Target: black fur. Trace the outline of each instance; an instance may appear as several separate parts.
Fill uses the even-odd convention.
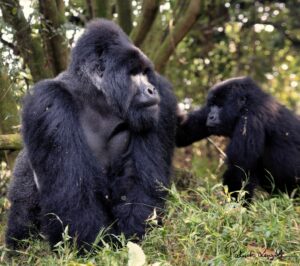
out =
[[[224,184],[228,186],[230,192],[241,190],[243,181],[248,177],[248,183],[245,188],[249,193],[247,197],[250,201],[254,188],[258,185],[270,193],[279,191],[286,192],[290,194],[297,188],[300,182],[300,119],[289,110],[277,102],[274,98],[263,91],[258,87],[252,79],[248,78],[234,78],[218,84],[211,89],[208,96],[206,105],[201,109],[190,113],[180,125],[177,134],[177,146],[186,146],[211,134],[225,136],[230,138],[230,142],[226,150],[228,167],[223,177]],[[217,106],[219,111],[212,115],[211,110],[212,106]]]
[[[70,237],[76,238],[78,246],[92,243],[101,229],[112,226],[109,232],[113,234],[123,233],[128,237],[135,235],[141,238],[145,232],[145,222],[155,208],[159,211],[163,208],[166,194],[160,186],[168,186],[172,156],[175,140],[176,114],[176,102],[169,83],[155,72],[147,57],[133,45],[119,27],[113,23],[105,20],[96,20],[90,24],[72,52],[72,58],[68,70],[54,79],[45,80],[36,84],[31,95],[25,99],[23,111],[23,133],[25,148],[17,161],[10,192],[11,205],[6,240],[7,245],[15,248],[19,240],[26,238],[33,227],[40,229],[52,245],[61,240],[64,227],[68,225]],[[159,95],[158,114],[136,105],[139,100],[135,100],[140,89],[133,91],[130,75],[144,73]],[[34,182],[33,170],[38,181]],[[91,136],[85,135],[85,129]]]

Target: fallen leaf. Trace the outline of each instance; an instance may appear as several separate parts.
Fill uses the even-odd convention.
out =
[[[128,242],[127,244],[128,252],[128,266],[142,266],[146,264],[146,257],[141,247],[138,245],[132,242]]]

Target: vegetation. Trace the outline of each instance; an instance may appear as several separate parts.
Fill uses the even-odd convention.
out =
[[[298,200],[282,195],[271,198],[258,190],[255,202],[247,209],[242,207],[243,191],[240,202],[232,202],[219,183],[224,159],[221,151],[226,140],[216,137],[176,152],[174,163],[177,169],[168,201],[163,226],[153,228],[137,246],[121,237],[122,247],[113,247],[107,243],[84,256],[78,256],[75,248],[68,245],[66,241],[58,244],[56,253],[51,252],[45,241],[33,239],[29,241],[28,247],[13,253],[4,247],[5,220],[9,204],[6,195],[8,182],[15,157],[22,145],[19,133],[20,127],[19,112],[21,108],[21,99],[34,83],[41,79],[55,76],[66,68],[71,47],[88,21],[97,17],[104,17],[116,21],[139,47],[149,56],[158,71],[172,81],[176,95],[185,109],[202,104],[209,88],[215,83],[228,78],[241,75],[250,75],[267,91],[274,95],[278,100],[300,114],[300,59],[299,55],[300,41],[300,4],[298,0],[276,1],[163,0],[126,0],[122,1],[94,0],[36,0],[32,1],[16,0],[0,0],[0,223],[0,265],[125,265],[137,265],[145,260],[150,265],[249,265],[258,264],[292,265],[300,262],[300,210]],[[154,216],[148,223],[155,224]],[[69,239],[66,231],[63,239]]]
[[[56,253],[51,252],[45,241],[33,239],[26,242],[27,248],[14,253],[10,252],[1,243],[0,256],[0,265],[68,265],[72,266],[113,265],[141,265],[139,261],[144,261],[149,265],[267,265],[271,264],[278,265],[296,265],[300,260],[299,242],[300,238],[300,209],[296,201],[284,195],[271,198],[264,194],[258,192],[254,204],[250,206],[248,210],[242,207],[243,196],[241,192],[241,202],[232,202],[229,195],[223,193],[223,188],[215,179],[216,169],[211,173],[212,166],[203,174],[204,165],[198,170],[192,168],[193,178],[188,179],[191,183],[183,185],[181,181],[176,182],[177,187],[173,184],[169,195],[163,226],[157,228],[155,216],[148,221],[153,227],[148,233],[143,241],[137,245],[120,237],[123,247],[118,248],[104,242],[104,247],[98,248],[84,256],[78,256],[76,248],[72,247],[68,244],[67,228],[64,236],[65,242],[59,243],[56,247]]]

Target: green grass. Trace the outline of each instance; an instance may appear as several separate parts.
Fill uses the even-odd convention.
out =
[[[189,185],[179,191],[172,185],[167,203],[163,226],[158,228],[154,226],[146,235],[144,240],[137,246],[131,243],[128,244],[124,238],[120,239],[123,244],[124,248],[114,248],[105,242],[103,248],[97,248],[85,256],[78,256],[76,249],[70,246],[67,241],[58,244],[56,253],[50,251],[47,243],[41,240],[29,240],[29,246],[25,249],[12,253],[7,250],[3,244],[4,220],[2,216],[1,230],[0,265],[67,265],[71,266],[88,265],[128,265],[139,265],[138,260],[143,261],[144,254],[148,265],[281,265],[300,265],[300,208],[298,203],[284,195],[270,198],[265,193],[257,193],[255,201],[247,210],[242,206],[242,202],[232,202],[229,195],[223,192],[224,188],[217,181],[214,173],[207,170],[204,165],[197,165],[197,170],[192,170],[193,175],[189,175],[190,180]],[[156,220],[152,219],[149,223],[154,225]],[[68,237],[66,233],[63,237],[66,241]],[[208,169],[215,169],[211,165]]]

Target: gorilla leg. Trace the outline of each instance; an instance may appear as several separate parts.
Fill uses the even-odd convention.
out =
[[[254,171],[248,172],[238,167],[233,165],[229,165],[223,176],[223,185],[227,185],[232,197],[236,199],[238,198],[238,191],[244,188],[244,190],[248,192],[245,196],[246,202],[250,202],[253,195],[254,188],[256,187],[256,172]]]
[[[162,200],[158,200],[153,198],[146,194],[140,186],[136,186],[131,192],[126,195],[121,196],[121,201],[113,207],[113,213],[117,221],[119,233],[124,233],[125,237],[137,236],[140,240],[145,233],[146,226],[146,222],[153,212],[155,208],[159,211],[163,208]]]
[[[8,218],[8,225],[6,233],[6,242],[7,246],[15,248],[19,245],[18,240],[22,240],[28,238],[32,233],[36,233],[39,228],[39,215],[40,209],[38,203],[38,193],[36,185],[34,181],[33,173],[30,167],[29,163],[27,159],[26,151],[22,150],[20,153],[16,161],[16,164],[14,172],[14,177],[9,190],[9,198],[11,202],[11,206]]]
[[[20,243],[18,241],[26,239],[32,234],[36,234],[39,227],[39,223],[37,217],[39,213],[39,208],[36,206],[32,206],[31,202],[24,202],[20,201],[18,202],[13,202],[10,211],[8,219],[8,225],[6,233],[6,242],[7,246],[14,249],[18,247]]]
[[[80,251],[84,249],[89,250],[96,239],[99,233],[103,229],[110,228],[107,234],[115,234],[115,230],[113,226],[113,221],[109,215],[108,209],[100,202],[91,201],[87,202],[85,206],[72,206],[64,215],[60,215],[55,212],[49,212],[44,214],[41,221],[41,231],[46,235],[51,247],[53,248],[55,244],[62,240],[62,235],[67,225],[68,227],[68,235],[71,236]],[[68,205],[59,206],[64,209],[68,208]],[[59,208],[57,211],[61,211]],[[82,199],[83,202],[85,199]]]
[[[153,211],[156,206],[160,210],[163,206],[161,198],[155,196],[155,191],[152,191],[151,197],[146,191],[142,184],[138,182],[137,177],[131,176],[126,174],[116,178],[112,184],[112,199],[113,203],[112,208],[112,213],[116,221],[116,225],[118,230],[117,234],[123,233],[127,237],[131,237],[135,235],[136,237],[140,238],[144,235],[146,227],[146,221],[153,212]]]

